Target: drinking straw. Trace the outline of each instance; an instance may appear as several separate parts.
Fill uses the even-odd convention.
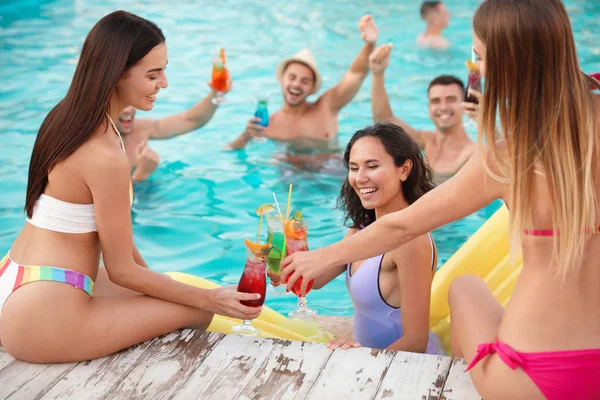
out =
[[[292,188],[292,184],[290,184],[289,187],[288,198],[286,212],[286,219],[289,219],[289,215],[291,210],[290,208],[291,204]]]
[[[275,193],[273,191],[273,195],[276,206],[279,213],[282,224],[282,225],[284,232],[284,239],[282,253],[282,258],[285,254],[286,246],[287,239],[287,235],[285,233],[285,224],[284,220],[283,215],[281,212],[280,207],[277,200]]]
[[[260,243],[260,235],[262,224],[263,214],[261,211],[260,216],[260,218],[258,230],[258,234],[257,243]]]

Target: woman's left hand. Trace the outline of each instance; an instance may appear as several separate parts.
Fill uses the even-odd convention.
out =
[[[302,283],[301,292],[305,294],[309,282],[320,275],[333,265],[326,261],[326,256],[322,254],[322,249],[311,251],[300,251],[292,254],[285,258],[281,263],[281,281],[286,283],[289,292],[298,278],[302,278]]]
[[[464,112],[472,121],[478,122],[480,107],[482,100],[482,94],[475,90],[469,88],[468,95],[473,96],[477,99],[479,103],[467,102],[462,102],[461,104],[464,110]]]

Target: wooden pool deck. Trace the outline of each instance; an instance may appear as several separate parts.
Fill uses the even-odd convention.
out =
[[[365,348],[332,351],[322,344],[282,340],[243,337],[218,333],[203,333],[186,329],[157,338],[116,354],[92,361],[64,364],[31,364],[15,360],[0,347],[0,399],[185,399],[278,399],[351,399],[480,400],[468,374],[463,372],[465,365],[462,359],[448,357],[389,351],[375,351]]]

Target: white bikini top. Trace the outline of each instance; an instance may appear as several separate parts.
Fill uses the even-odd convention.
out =
[[[27,222],[39,228],[64,233],[88,233],[97,231],[94,208],[94,204],[79,204],[66,202],[41,193],[39,198],[34,206],[31,218],[27,218]],[[109,115],[108,117],[120,140],[123,151],[125,151],[125,147],[120,133]],[[130,197],[132,197],[132,190],[130,186]]]

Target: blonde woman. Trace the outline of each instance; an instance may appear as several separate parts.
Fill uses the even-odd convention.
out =
[[[504,310],[480,278],[466,275],[455,280],[449,294],[451,312],[453,353],[466,358],[476,388],[485,399],[599,399],[600,392],[600,249],[598,193],[600,189],[598,154],[599,120],[598,97],[589,89],[600,85],[580,71],[570,21],[561,0],[485,0],[474,15],[474,49],[479,58],[478,63],[486,82],[482,101],[478,152],[455,177],[422,197],[406,209],[386,215],[356,234],[326,248],[292,255],[283,261],[283,279],[291,286],[302,275],[305,282],[339,265],[382,254],[440,226],[468,215],[496,199],[503,199],[509,207],[513,250],[523,252],[523,269],[508,307]],[[494,141],[498,119],[500,140]]]

